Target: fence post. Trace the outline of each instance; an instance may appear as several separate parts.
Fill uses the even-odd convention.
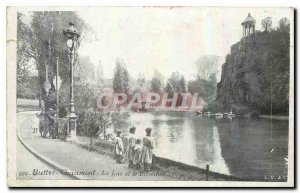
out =
[[[206,167],[206,181],[209,181],[209,164],[207,164]]]

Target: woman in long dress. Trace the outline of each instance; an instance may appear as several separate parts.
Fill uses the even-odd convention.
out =
[[[152,163],[153,149],[155,148],[155,144],[154,140],[151,136],[151,133],[152,129],[150,128],[146,128],[146,135],[143,139],[143,147],[142,158],[142,162],[144,166],[144,170],[146,171],[150,171],[151,169]]]

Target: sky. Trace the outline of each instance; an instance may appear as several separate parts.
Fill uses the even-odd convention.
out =
[[[277,27],[280,19],[286,17],[293,22],[292,13],[292,9],[286,8],[240,8],[198,7],[86,7],[84,8],[75,8],[79,15],[93,30],[95,36],[97,37],[95,41],[82,44],[78,51],[81,56],[88,56],[96,68],[100,61],[101,61],[105,78],[112,78],[117,57],[122,58],[126,65],[131,77],[137,78],[139,73],[144,74],[146,79],[150,80],[155,70],[156,69],[167,78],[172,74],[170,73],[177,71],[184,75],[187,80],[193,79],[196,72],[196,66],[195,62],[201,55],[215,55],[220,56],[219,67],[219,71],[224,61],[227,54],[230,53],[230,47],[241,39],[243,31],[241,24],[245,19],[249,12],[256,21],[256,30],[261,30],[261,20],[267,17],[271,17],[273,22],[272,26]]]

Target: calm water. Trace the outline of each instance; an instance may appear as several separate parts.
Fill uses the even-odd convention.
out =
[[[163,113],[131,113],[131,123],[137,127],[137,136],[142,138],[145,134],[144,128],[149,127],[153,127],[153,135],[156,141],[155,155],[168,158],[178,161],[204,168],[206,164],[210,164],[211,170],[221,173],[234,175],[235,176],[260,180],[270,176],[287,176],[287,166],[284,158],[287,158],[288,148],[288,121],[283,121],[264,119],[255,120],[248,118],[234,118],[231,120],[227,118],[217,119],[209,118],[198,116],[192,113],[173,112]]]

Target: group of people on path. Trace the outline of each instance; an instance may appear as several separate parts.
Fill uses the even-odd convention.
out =
[[[123,159],[127,160],[129,164],[128,167],[131,168],[141,169],[142,168],[142,166],[145,171],[150,171],[152,166],[153,149],[155,148],[155,144],[154,140],[151,136],[152,129],[151,128],[147,128],[145,129],[146,135],[142,140],[136,137],[135,134],[136,128],[132,126],[129,130],[128,146],[127,147],[125,152],[123,142],[121,136],[121,131],[117,131],[117,135],[114,141],[115,147],[115,157],[116,161],[118,164],[122,164],[124,162]]]
[[[145,128],[146,136],[141,140],[135,136],[136,127],[130,127],[129,131],[128,145],[125,152],[124,147],[123,141],[121,137],[121,131],[117,130],[117,136],[113,140],[115,148],[114,147],[115,158],[117,163],[121,164],[125,162],[124,159],[129,162],[129,168],[133,168],[140,169],[142,168],[146,171],[150,171],[152,166],[153,149],[155,148],[155,144],[154,140],[151,136],[152,128]],[[34,133],[40,132],[42,138],[47,138],[48,134],[52,138],[58,138],[58,130],[56,122],[55,123],[56,117],[56,113],[51,109],[43,113],[36,114],[31,121],[32,128]]]
[[[34,116],[31,121],[31,126],[33,130],[33,133],[37,133],[39,130],[41,137],[46,138],[49,136],[51,138],[58,138],[58,130],[56,120],[56,114],[54,110],[50,109],[48,111],[39,113]]]

